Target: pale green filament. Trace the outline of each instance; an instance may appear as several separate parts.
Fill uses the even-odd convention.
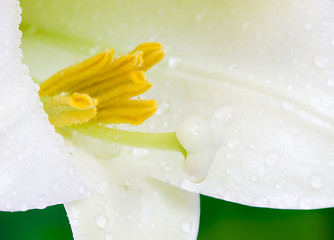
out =
[[[178,140],[175,132],[165,133],[153,133],[135,132],[116,129],[109,128],[98,124],[92,123],[85,123],[83,124],[72,125],[72,127],[64,127],[59,130],[63,133],[64,132],[73,130],[97,139],[108,142],[116,143],[122,145],[144,148],[163,150],[174,151],[180,152],[186,159],[187,153],[183,147]]]

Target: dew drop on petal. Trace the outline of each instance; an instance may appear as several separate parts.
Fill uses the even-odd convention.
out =
[[[96,220],[96,225],[100,228],[105,228],[107,225],[108,221],[108,217],[106,215],[102,215],[103,214],[96,216],[95,222]]]
[[[182,58],[176,57],[170,57],[168,61],[168,68],[172,69],[177,67],[181,64],[182,60]]]
[[[293,139],[296,146],[299,147],[305,147],[308,143],[308,141],[306,137],[300,134],[296,134],[298,135],[295,135]]]
[[[298,198],[298,204],[299,208],[304,209],[310,209],[314,206],[314,202],[313,198],[312,198],[308,196],[303,195]]]
[[[255,206],[268,207],[270,207],[271,204],[269,199],[267,197],[263,196],[257,196],[253,201]]]
[[[157,110],[156,114],[158,115],[162,115],[168,112],[170,108],[170,104],[169,102],[165,100],[166,101],[159,102],[158,110]]]
[[[329,63],[329,59],[327,57],[323,56],[315,56],[314,58],[314,62],[317,67],[321,68],[325,68],[327,67]]]
[[[167,172],[173,171],[171,170],[174,168],[174,164],[171,162],[167,160],[166,161],[162,161],[161,163],[161,167],[162,166],[164,171]]]
[[[87,188],[85,184],[83,183],[82,182],[79,186],[79,192],[80,194],[84,194],[85,193]]]
[[[321,176],[316,174],[312,176],[311,175],[310,181],[310,185],[314,188],[321,188],[323,184],[323,180]]]
[[[109,233],[108,232],[105,236],[105,240],[113,240],[114,238],[113,239],[113,234]]]
[[[334,167],[334,160],[331,160],[328,162],[329,166]]]
[[[304,26],[306,30],[311,30],[313,28],[314,24],[313,22],[306,22]]]
[[[227,125],[231,123],[233,118],[234,111],[232,107],[228,106],[225,106],[215,111],[214,116],[223,121],[225,125]]]
[[[184,221],[182,224],[182,230],[187,233],[188,233],[192,230],[192,226],[191,222],[187,221]]]
[[[273,150],[268,152],[267,153],[265,156],[264,161],[265,159],[265,164],[269,166],[273,166],[277,165],[280,160],[280,154],[277,150]]]
[[[275,188],[279,190],[282,189],[282,183],[278,182],[280,183],[276,183],[275,186]]]
[[[328,86],[333,87],[334,85],[334,78],[329,78],[327,81]]]
[[[229,148],[233,149],[237,147],[239,143],[238,140],[229,140],[227,144]]]
[[[24,211],[28,210],[28,204],[26,202],[22,202],[19,207],[20,209],[20,211]]]
[[[53,188],[56,192],[59,188],[59,182],[58,181],[54,181],[53,186]]]
[[[132,153],[133,156],[139,158],[144,158],[150,156],[152,152],[151,151],[150,149],[142,148],[133,148]]]
[[[293,103],[288,102],[284,102],[282,106],[284,110],[289,112],[294,110],[295,106]]]

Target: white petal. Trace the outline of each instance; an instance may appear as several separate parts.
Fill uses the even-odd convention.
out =
[[[81,159],[89,166],[90,172],[96,175],[100,186],[98,192],[89,198],[70,203],[65,204],[74,235],[74,239],[79,240],[89,240],[94,239],[99,240],[122,239],[176,239],[196,239],[197,235],[199,220],[199,198],[198,194],[190,193],[150,178],[144,177],[136,172],[130,171],[127,167],[117,163],[118,156],[111,160],[93,159],[88,159],[86,155]]]
[[[21,63],[23,52],[19,49],[21,33],[18,29],[20,9],[16,1],[5,0],[0,2],[0,80],[1,84],[0,93],[0,158],[1,162],[0,169],[0,210],[10,211],[25,210],[33,208],[43,208],[47,206],[81,198],[88,194],[79,192],[79,184],[86,184],[86,181],[74,166],[74,158],[69,149],[64,146],[62,137],[56,134],[53,127],[49,123],[46,116],[41,107],[37,92],[37,86],[30,78],[27,67]]]
[[[174,131],[182,120],[190,116],[213,114],[223,117],[222,122],[226,127],[226,141],[213,163],[206,180],[199,184],[192,184],[185,176],[182,169],[183,158],[178,154],[154,152],[148,160],[135,161],[135,157],[128,156],[129,164],[143,170],[150,175],[186,189],[250,205],[284,208],[315,208],[333,206],[334,202],[333,148],[334,86],[334,43],[334,2],[329,0],[283,1],[210,1],[210,4],[200,0],[175,2],[142,1],[135,3],[128,1],[101,1],[73,3],[66,5],[65,0],[59,4],[63,11],[53,11],[55,6],[39,0],[41,15],[34,14],[34,5],[27,6],[27,22],[47,31],[83,38],[105,47],[113,46],[127,48],[139,42],[154,40],[166,45],[167,60],[158,71],[150,72],[149,79],[154,79],[155,88],[149,94],[156,97],[165,107],[154,117],[141,126],[143,130]],[[59,12],[63,13],[58,19]]]

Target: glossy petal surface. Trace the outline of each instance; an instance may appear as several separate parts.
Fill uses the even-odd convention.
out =
[[[20,9],[16,1],[3,0],[0,4],[0,81],[1,85],[0,92],[0,158],[1,162],[0,169],[0,211],[21,211],[33,208],[43,208],[47,206],[81,198],[87,195],[88,191],[79,193],[79,184],[86,184],[86,180],[75,166],[75,160],[69,148],[65,147],[62,137],[55,133],[54,129],[49,123],[46,115],[42,109],[37,93],[38,87],[31,79],[27,66],[22,64],[22,52],[19,48],[21,35],[18,29]]]
[[[226,1],[160,1],[100,1],[60,2],[48,3],[36,0],[26,2],[38,4],[27,5],[26,24],[37,27],[37,33],[54,33],[80,43],[74,51],[82,53],[84,46],[91,46],[93,51],[100,47],[112,47],[128,50],[136,43],[152,40],[164,43],[169,57],[161,68],[151,73],[150,78],[154,79],[155,92],[148,95],[160,101],[160,111],[142,126],[142,130],[161,131],[174,131],[179,123],[188,116],[217,115],[226,127],[225,143],[218,153],[205,181],[196,185],[188,180],[182,169],[183,156],[172,153],[153,152],[149,158],[139,161],[131,155],[132,150],[123,151],[129,164],[143,170],[145,174],[189,190],[249,205],[282,208],[316,208],[333,206],[334,200],[333,149],[334,85],[334,46],[334,2],[328,0],[316,1]],[[37,6],[42,14],[35,15],[33,9]],[[35,73],[39,79],[45,73]],[[54,11],[59,6],[63,11]]]
[[[199,198],[198,194],[190,193],[142,175],[123,164],[121,158],[115,157],[113,159],[89,158],[87,152],[83,152],[82,159],[95,177],[100,186],[98,191],[90,197],[76,202],[65,204],[72,228],[75,239],[82,240],[88,240],[93,239],[100,240],[123,239],[196,239],[197,235],[199,220]]]

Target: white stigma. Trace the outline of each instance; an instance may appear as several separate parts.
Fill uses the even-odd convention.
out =
[[[194,182],[199,182],[203,181],[206,177],[214,159],[217,152],[220,148],[223,142],[224,138],[224,124],[216,117],[209,117],[205,118],[197,117],[190,117],[185,120],[177,127],[176,132],[177,137],[180,142],[187,151],[187,157],[183,165],[184,172],[188,175],[189,179]]]

